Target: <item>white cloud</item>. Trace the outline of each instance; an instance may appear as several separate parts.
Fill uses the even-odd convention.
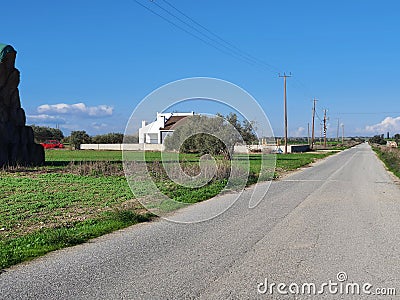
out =
[[[291,136],[294,137],[302,137],[306,136],[305,133],[305,128],[303,127],[299,127],[293,132],[291,132]]]
[[[90,125],[95,129],[97,130],[104,129],[105,129],[109,127],[109,125],[105,123],[100,123],[94,122]]]
[[[53,116],[45,114],[41,114],[37,115],[27,115],[27,123],[32,124],[43,123],[47,124],[46,123],[56,124],[55,123],[59,124],[63,124],[65,123],[65,119],[57,116]]]
[[[81,114],[86,115],[92,117],[111,116],[113,113],[113,107],[106,105],[90,106],[86,106],[86,104],[82,103],[70,104],[60,103],[58,104],[51,104],[53,105],[46,104],[42,105],[37,108],[38,113],[42,114],[46,113],[47,114],[70,114],[72,115],[77,114]]]
[[[386,117],[383,121],[377,124],[372,125],[368,125],[365,127],[365,131],[369,133],[378,134],[382,134],[387,132],[396,133],[400,132],[400,117],[394,117],[396,118],[390,117]]]

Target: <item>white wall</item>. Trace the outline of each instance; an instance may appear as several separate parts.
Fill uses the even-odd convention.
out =
[[[260,150],[263,152],[275,151],[279,149],[283,152],[284,152],[284,145],[276,146],[278,145],[252,145],[248,146],[240,145],[234,147],[234,152],[237,153],[248,153],[249,149],[254,151],[255,150]],[[308,145],[288,145],[288,153],[302,152],[306,152],[310,150]]]
[[[120,150],[133,151],[163,151],[165,148],[163,144],[145,144],[142,143],[138,144],[81,144],[81,150],[117,150],[122,151]],[[309,145],[288,145],[288,153],[297,152],[305,152],[309,150]],[[260,149],[263,151],[268,151],[277,150],[278,148],[276,145],[252,145],[249,149],[254,150]],[[248,153],[248,146],[235,146],[234,151],[236,153]],[[279,147],[284,152],[284,146],[280,145]]]
[[[81,149],[84,150],[117,150],[122,151],[120,150],[131,151],[160,151],[164,150],[164,145],[158,144],[81,144]]]

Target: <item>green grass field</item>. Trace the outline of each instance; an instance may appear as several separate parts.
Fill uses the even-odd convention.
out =
[[[53,250],[83,242],[89,239],[136,223],[150,220],[153,216],[145,210],[133,194],[125,178],[122,167],[122,153],[118,151],[90,151],[46,150],[46,166],[35,168],[12,168],[1,171],[0,182],[2,189],[0,200],[0,269],[38,256]],[[223,190],[227,181],[223,176],[215,179],[205,186],[198,188],[183,187],[168,179],[160,167],[152,178],[161,191],[173,199],[183,203],[194,203],[213,197]],[[327,157],[331,153],[305,153],[297,154],[277,155],[276,172],[263,175],[262,180],[277,177],[281,174],[308,164],[319,158]],[[260,169],[261,154],[252,154],[250,158],[250,174],[247,185],[257,182]],[[190,170],[198,165],[199,156],[194,154],[180,155],[181,163]],[[153,166],[159,166],[160,152],[146,152],[146,161],[152,170]],[[142,157],[142,153],[131,153],[130,159],[135,160],[135,156]],[[138,179],[135,183],[139,189],[143,182]]]
[[[122,163],[122,151],[101,151],[83,150],[79,151],[61,150],[46,150],[46,164],[49,166],[58,165],[62,162],[66,165],[72,162],[104,161],[116,163],[114,162]],[[293,170],[310,163],[317,159],[325,157],[332,153],[307,152],[309,153],[298,153],[283,155],[285,154],[276,155],[276,168],[279,170]],[[259,168],[261,154],[249,154],[250,164],[251,171],[257,172]],[[158,161],[162,158],[160,152],[147,152],[145,157],[147,162]],[[189,162],[198,162],[199,156],[195,154],[180,154],[180,159]],[[131,152],[134,154],[130,154],[134,159],[136,156],[141,158],[143,154],[139,152]]]

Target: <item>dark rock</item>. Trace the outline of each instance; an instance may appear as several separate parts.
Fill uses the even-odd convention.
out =
[[[21,106],[18,86],[20,82],[20,73],[15,67],[16,50],[9,45],[0,44],[0,167],[7,165],[43,165],[45,160],[44,151],[43,146],[34,143],[34,135],[31,127],[25,126],[26,120],[25,113]]]

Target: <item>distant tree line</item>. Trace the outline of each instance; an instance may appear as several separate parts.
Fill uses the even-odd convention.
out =
[[[103,144],[119,144],[124,142],[129,143],[138,143],[139,140],[137,135],[126,136],[124,141],[124,134],[120,133],[110,133],[91,136],[85,131],[72,131],[70,136],[65,137],[63,133],[60,129],[53,128],[45,126],[41,126],[31,125],[34,133],[35,141],[38,143],[42,143],[48,140],[57,140],[62,142],[68,144],[72,145],[75,149],[80,149],[80,145],[88,143]]]
[[[42,143],[46,141],[47,140],[56,140],[61,141],[65,138],[61,130],[59,129],[41,126],[39,126],[31,125],[31,126],[33,130],[36,143]]]
[[[382,135],[376,135],[369,139],[369,142],[372,143],[383,145],[385,145],[387,143],[387,139],[385,139],[384,134],[380,134]],[[393,137],[393,138],[398,144],[400,141],[400,134],[395,134]]]
[[[126,136],[124,140],[124,134],[120,133],[110,133],[92,136],[92,137],[87,134],[86,131],[72,131],[69,139],[69,143],[77,149],[80,149],[80,145],[83,144],[93,143],[96,144],[112,144],[133,143],[138,143],[138,136],[134,135],[135,136]]]

